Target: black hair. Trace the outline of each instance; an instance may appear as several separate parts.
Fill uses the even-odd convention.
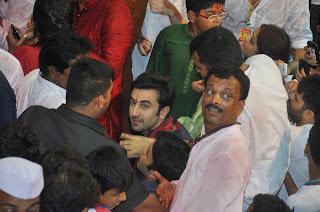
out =
[[[187,11],[191,11],[190,10],[195,12],[200,13],[200,10],[210,8],[215,4],[222,4],[222,6],[225,2],[225,0],[186,0],[186,5]]]
[[[34,30],[34,36],[39,35],[39,40],[38,44],[41,45],[56,32],[64,33],[67,31],[72,31],[73,21],[73,8],[69,0],[36,0],[35,3],[32,18],[35,27]]]
[[[241,88],[240,89],[240,99],[238,100],[244,100],[247,98],[250,86],[250,82],[249,78],[245,75],[243,71],[238,68],[228,67],[224,67],[222,68],[218,68],[209,70],[208,73],[208,74],[205,80],[205,87],[207,84],[207,82],[211,76],[212,75],[220,79],[228,79],[233,76],[237,79],[240,84]]]
[[[147,90],[155,90],[158,94],[159,111],[163,108],[167,106],[169,107],[171,112],[175,99],[176,95],[175,86],[171,83],[169,78],[160,73],[157,73],[145,72],[138,76],[138,78],[131,83],[131,93],[134,88],[138,89]]]
[[[311,154],[313,160],[317,166],[320,166],[320,125],[319,120],[318,120],[311,129],[309,135],[308,141],[309,147]]]
[[[174,180],[178,180],[182,174],[186,166],[189,156],[190,151],[190,147],[181,139],[169,132],[161,131],[156,133],[156,141],[153,146],[152,151],[153,164],[147,167],[150,170],[158,171],[163,176],[170,181]]]
[[[40,211],[53,212],[59,211],[64,212],[82,211],[88,207],[93,207],[98,200],[98,185],[96,181],[89,171],[84,169],[73,162],[66,161],[59,164],[59,166],[55,166],[51,174],[44,178],[45,185],[43,190],[40,196]]]
[[[131,167],[126,157],[125,157],[118,152],[118,150],[111,146],[102,146],[89,153],[87,157],[86,157],[90,164],[90,169],[92,174],[99,184],[100,186],[100,191],[102,195],[107,191],[111,189],[119,189],[120,192],[124,192],[128,190],[133,183],[133,172]]]
[[[279,59],[287,63],[289,62],[291,53],[291,42],[289,37],[287,33],[281,28],[274,25],[269,24],[269,25],[264,24],[260,27],[260,31],[257,37],[257,41],[258,53],[261,54],[265,54],[272,58],[274,60],[279,60]]]
[[[57,71],[63,74],[65,69],[69,68],[71,66],[70,61],[78,58],[90,53],[94,46],[87,38],[72,32],[65,32],[63,33],[55,34],[47,40],[42,47],[39,56],[39,68],[43,75],[49,75],[49,66],[55,67]]]
[[[13,122],[8,124],[1,127],[0,130],[0,158],[9,157],[19,157],[27,159],[34,162],[38,162],[40,154],[39,149],[40,144],[36,134],[31,131],[31,129],[25,126],[18,122]]]
[[[94,59],[88,58],[84,58],[75,63],[71,69],[67,85],[67,89],[66,100],[67,104],[71,105],[80,106],[86,106],[90,104],[92,100],[100,95],[103,95],[110,89],[113,73],[112,69],[106,64],[100,61]]]
[[[303,78],[298,85],[298,93],[302,95],[302,98],[306,107],[305,108],[313,111],[316,119],[320,116],[320,75],[315,74],[311,76]]]
[[[44,153],[43,153],[41,157],[40,162],[43,168],[43,173],[45,178],[53,173],[57,166],[60,166],[62,163],[67,162],[72,162],[84,169],[88,171],[90,171],[89,163],[83,155],[74,148],[66,144],[59,144],[51,148]]]
[[[209,70],[215,67],[234,66],[232,67],[238,68],[242,65],[243,61],[242,57],[242,53],[240,45],[238,41],[231,31],[222,27],[214,27],[200,34],[193,39],[190,44],[190,50],[191,56],[196,50],[200,59],[200,63],[206,66],[207,70]]]
[[[253,204],[252,202],[253,207],[251,211],[249,212],[293,212],[286,203],[277,196],[268,194],[257,194],[253,199]]]

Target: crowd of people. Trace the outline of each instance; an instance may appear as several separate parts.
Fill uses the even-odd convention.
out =
[[[320,24],[316,22],[320,12],[320,0],[72,0],[0,0],[0,211],[39,212],[166,211],[181,212],[190,211],[241,212],[314,212],[320,210],[320,202],[316,199],[320,193],[320,73],[319,42]]]

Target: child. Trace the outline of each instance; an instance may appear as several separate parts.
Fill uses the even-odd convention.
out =
[[[131,186],[133,182],[133,174],[131,166],[128,162],[114,147],[110,146],[101,146],[90,153],[87,158],[90,164],[90,169],[92,174],[97,181],[100,187],[99,191],[100,191],[98,202],[94,207],[89,209],[89,212],[96,212],[111,211],[114,207],[118,206],[121,202],[126,200],[126,192]]]

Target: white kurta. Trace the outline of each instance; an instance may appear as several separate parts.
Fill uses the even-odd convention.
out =
[[[142,35],[145,37],[154,45],[156,39],[160,31],[166,27],[171,25],[170,18],[166,15],[156,14],[151,12],[150,9],[149,3],[148,3],[145,16],[143,25],[141,31]],[[132,67],[133,79],[135,79],[142,73],[146,71],[146,70],[151,53],[152,49],[147,56],[143,56],[139,53],[138,49],[138,45],[136,44],[132,53]],[[177,9],[185,20],[189,20],[187,18],[186,4],[185,0],[169,0],[169,2],[173,4]]]
[[[292,140],[290,160],[290,166],[288,171],[293,179],[298,189],[300,189],[308,180],[309,182],[309,177],[308,160],[304,153],[305,146],[309,136],[309,133],[313,125],[314,124],[305,124],[307,125],[299,126],[292,126],[290,132]],[[286,189],[284,184],[283,184],[279,193],[278,196],[285,201],[287,200],[288,196]]]
[[[239,125],[232,125],[204,138],[192,148],[186,167],[178,182],[175,194],[172,202],[170,211],[181,212],[193,211],[228,212],[234,212],[242,210],[243,193],[250,173],[250,154],[248,149],[247,142],[241,133]]]
[[[66,90],[59,86],[41,77],[39,69],[35,69],[26,75],[18,85],[15,90],[16,94],[17,106],[18,104],[17,110],[17,114],[18,118],[28,107],[35,105],[40,105],[47,108],[58,108],[62,104],[66,103]]]
[[[228,13],[228,17],[223,21],[222,25],[232,31],[237,38],[238,38],[242,27],[253,31],[258,28],[263,24],[274,24],[285,30],[289,36],[291,40],[293,48],[298,49],[302,48],[307,45],[307,41],[312,40],[312,33],[310,29],[310,25],[309,0],[262,0],[254,11],[251,16],[251,25],[247,25],[249,6],[247,0],[226,0],[225,3],[224,8]]]
[[[252,201],[254,196],[259,193],[265,193],[276,194],[279,190],[289,166],[289,160],[291,140],[290,135],[290,124],[287,115],[287,104],[288,96],[282,82],[282,78],[279,69],[271,58],[265,55],[261,54],[250,57],[244,63],[250,67],[244,72],[250,78],[250,88],[243,112],[239,115],[238,120],[241,124],[241,130],[246,139],[250,141],[249,147],[252,162],[251,169],[251,173],[244,197],[244,212]]]
[[[320,193],[320,185],[310,185],[306,186],[302,186],[297,193],[294,194],[290,196],[286,202],[289,206],[291,208],[295,207],[294,208],[294,212],[315,212],[320,211],[320,203],[319,199]]]
[[[4,74],[10,85],[13,89],[16,87],[19,82],[23,79],[24,75],[22,68],[18,59],[8,52],[2,49],[0,49],[0,71]]]

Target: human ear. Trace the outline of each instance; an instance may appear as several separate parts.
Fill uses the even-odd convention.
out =
[[[194,12],[190,10],[189,10],[187,14],[188,18],[192,24],[193,23],[195,22],[195,18],[196,16]]]
[[[49,75],[49,76],[52,80],[57,81],[58,77],[57,75],[57,71],[55,67],[54,66],[50,66],[48,67]]]
[[[314,123],[314,119],[315,115],[313,111],[309,109],[306,109],[303,113],[303,118],[309,122],[307,123]]]
[[[244,108],[245,102],[245,100],[241,100],[239,101],[238,110],[238,114],[239,116],[242,112]]]
[[[170,112],[170,107],[168,106],[165,107],[160,110],[160,119],[163,119],[164,120],[169,112]]]

